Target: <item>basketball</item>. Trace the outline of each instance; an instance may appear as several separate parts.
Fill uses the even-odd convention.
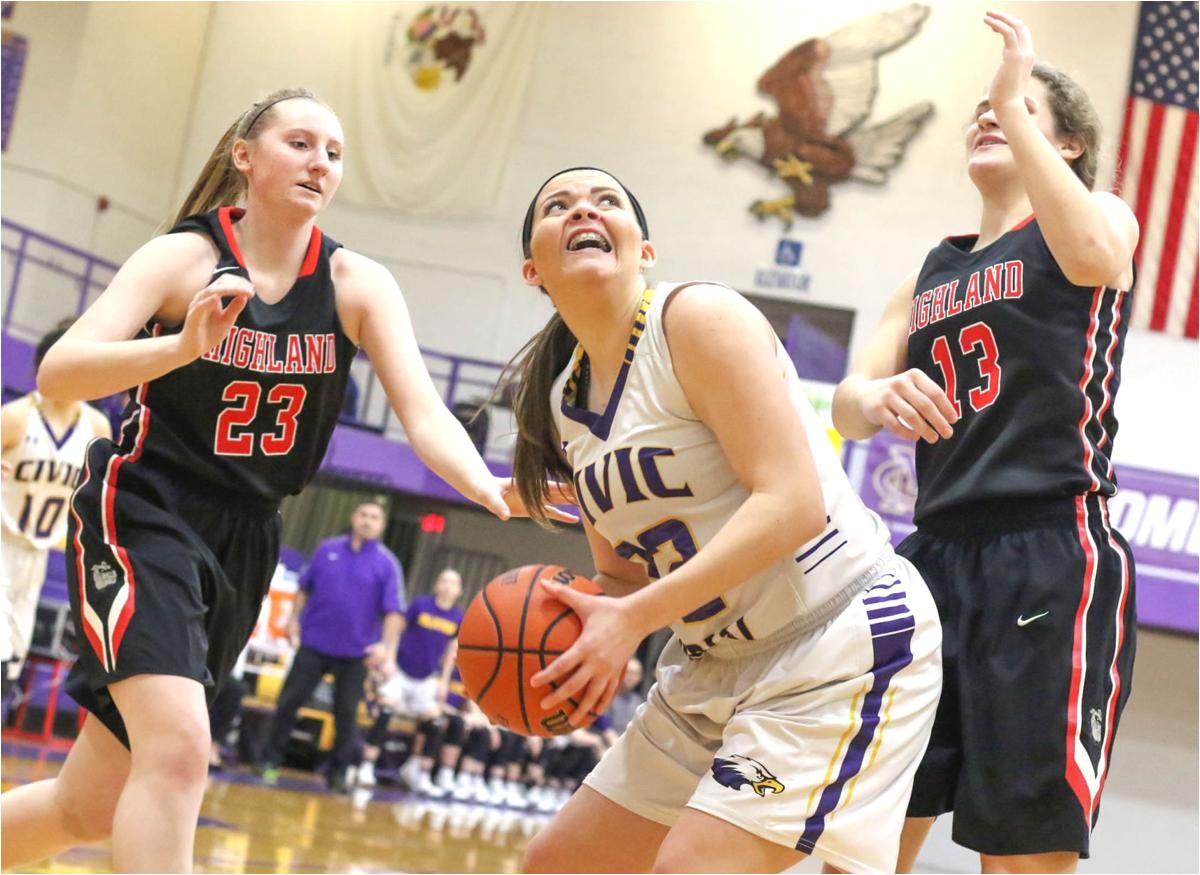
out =
[[[529,679],[570,647],[582,631],[582,621],[574,611],[543,593],[537,582],[544,580],[589,594],[601,594],[600,588],[589,579],[556,565],[529,565],[510,570],[488,582],[472,601],[465,614],[458,636],[458,667],[469,695],[493,723],[524,735],[550,736],[570,732],[574,728],[568,723],[569,711],[563,706],[549,712],[542,709],[538,702],[551,692],[549,687],[533,688]]]

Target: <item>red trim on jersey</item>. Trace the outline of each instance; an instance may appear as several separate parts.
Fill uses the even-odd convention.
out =
[[[219,208],[218,217],[220,225],[228,243],[229,247],[240,267],[247,268],[235,235],[233,231],[232,223],[233,219],[240,219],[246,211],[240,208],[227,206]]]
[[[1083,414],[1078,426],[1083,448],[1083,461],[1085,469],[1091,481],[1091,491],[1097,491],[1101,485],[1092,468],[1095,450],[1086,435],[1086,429],[1093,416],[1092,402],[1086,391],[1094,376],[1096,349],[1096,341],[1099,328],[1099,310],[1105,286],[1097,286],[1093,295],[1093,301],[1089,318],[1089,325],[1083,371],[1079,385],[1084,404]]]
[[[1031,214],[1007,230],[1005,234],[1019,230],[1025,227],[1033,221],[1036,217],[1036,213]],[[980,236],[978,232],[965,234],[949,235],[944,239],[947,241],[962,239],[973,239],[977,241]]]
[[[1066,761],[1065,777],[1081,806],[1086,823],[1090,826],[1092,822],[1093,801],[1087,781],[1075,758],[1079,741],[1079,734],[1082,718],[1081,688],[1086,666],[1086,620],[1093,590],[1096,567],[1095,549],[1091,543],[1087,522],[1086,495],[1078,495],[1076,499],[1076,516],[1077,530],[1085,558],[1085,564],[1080,599],[1075,618],[1072,654],[1072,673],[1067,706]]]
[[[1122,290],[1116,290],[1112,308],[1112,316],[1109,329],[1110,333],[1110,342],[1105,352],[1106,375],[1101,386],[1104,400],[1096,415],[1097,421],[1100,425],[1102,430],[1101,436],[1097,444],[1097,449],[1103,448],[1108,441],[1110,436],[1104,428],[1103,417],[1112,403],[1113,397],[1109,390],[1109,386],[1114,375],[1113,354],[1119,343],[1119,329],[1121,322],[1121,303],[1126,292]],[[1111,480],[1112,468],[1111,457],[1108,461],[1109,476]]]
[[[1084,376],[1079,378],[1079,394],[1084,396],[1084,412],[1079,421],[1079,439],[1084,445],[1084,469],[1092,480],[1092,489],[1087,491],[1094,492],[1100,489],[1100,480],[1092,469],[1092,463],[1096,457],[1096,448],[1092,447],[1092,442],[1087,440],[1087,424],[1092,421],[1092,398],[1087,396],[1087,387],[1096,375],[1096,337],[1100,330],[1100,302],[1104,297],[1104,286],[1097,286],[1092,295],[1092,309],[1087,318],[1087,347],[1084,353]]]
[[[308,249],[299,273],[297,278],[303,278],[311,275],[315,272],[321,248],[322,238],[322,233],[318,227],[314,225],[312,232]]]
[[[127,455],[114,458],[110,462],[103,486],[102,502],[107,540],[123,570],[128,587],[128,598],[121,610],[114,627],[111,631],[113,669],[115,670],[117,658],[123,636],[135,610],[136,585],[133,567],[124,548],[117,541],[115,506],[117,484],[120,468],[125,462],[136,462],[141,456],[149,429],[151,411],[145,404],[148,384],[144,383],[138,389],[136,400],[141,409],[141,416],[133,450]]]
[[[1093,814],[1097,810],[1108,772],[1108,766],[1113,740],[1115,736],[1114,721],[1121,688],[1121,680],[1118,665],[1118,660],[1125,638],[1124,615],[1130,591],[1128,557],[1115,540],[1109,522],[1107,502],[1102,497],[1101,502],[1102,522],[1109,545],[1119,558],[1121,569],[1121,596],[1118,601],[1116,617],[1117,625],[1117,637],[1109,672],[1112,687],[1106,712],[1105,729],[1106,736],[1102,749],[1100,765],[1099,786],[1093,804]]]
[[[70,503],[70,510],[76,521],[74,540],[76,555],[76,565],[80,605],[80,626],[101,664],[107,669],[107,661],[105,657],[103,642],[92,626],[87,616],[86,583],[83,545],[81,540],[82,522],[75,507],[75,497],[89,483],[91,476],[89,461],[85,453],[84,476],[74,491]]]

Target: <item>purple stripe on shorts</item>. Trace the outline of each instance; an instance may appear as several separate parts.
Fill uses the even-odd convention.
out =
[[[878,583],[868,589],[867,592],[881,591],[890,589],[903,581],[889,574],[891,581],[887,583]]]
[[[906,593],[902,591],[891,593],[862,599],[864,604],[874,604],[900,600],[906,598]]]
[[[803,833],[794,847],[811,855],[825,828],[827,818],[836,808],[847,782],[860,772],[879,724],[882,702],[891,680],[897,673],[912,662],[912,625],[904,634],[874,637],[872,641],[874,657],[874,683],[864,699],[860,709],[861,726],[848,746],[837,776],[821,793],[816,809],[806,821]],[[873,636],[877,627],[872,627]]]
[[[889,604],[878,606],[867,611],[868,618],[872,621],[900,614],[907,614],[912,613],[906,603],[901,602],[896,604]]]
[[[915,628],[915,619],[910,614],[905,616],[896,618],[891,620],[885,620],[871,623],[871,633],[873,637],[878,637]]]

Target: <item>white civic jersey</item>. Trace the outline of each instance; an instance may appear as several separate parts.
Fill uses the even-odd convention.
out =
[[[644,564],[653,582],[701,551],[748,497],[712,431],[694,413],[676,376],[663,327],[664,306],[679,285],[661,284],[647,289],[633,327],[624,363],[605,411],[595,414],[575,404],[585,356],[578,346],[573,361],[555,381],[551,401],[566,457],[572,468],[581,510],[619,555]],[[827,517],[824,531],[793,553],[711,602],[696,607],[672,627],[691,658],[743,649],[743,642],[810,629],[836,615],[869,581],[874,567],[892,556],[888,533],[881,520],[865,507],[850,485],[822,425],[804,395],[792,360],[777,340],[777,357],[791,396],[803,422],[820,481]]]
[[[60,543],[65,537],[67,529],[68,504],[84,460],[87,446],[96,436],[93,419],[82,404],[74,424],[61,436],[56,436],[42,417],[36,394],[26,421],[24,437],[19,444],[3,453],[3,459],[12,465],[12,475],[3,479],[1,487],[3,530],[7,538],[14,538],[36,549],[47,549]]]

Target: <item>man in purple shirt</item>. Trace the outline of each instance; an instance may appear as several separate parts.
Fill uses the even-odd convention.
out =
[[[356,717],[368,668],[377,668],[389,675],[403,624],[403,576],[396,557],[378,541],[385,527],[385,509],[376,501],[360,503],[351,517],[351,533],[324,541],[316,549],[301,576],[288,636],[298,647],[278,701],[265,752],[264,782],[275,783],[297,713],[327,673],[334,674],[335,743],[328,778],[331,789],[345,789],[347,768],[352,764],[356,746]]]

